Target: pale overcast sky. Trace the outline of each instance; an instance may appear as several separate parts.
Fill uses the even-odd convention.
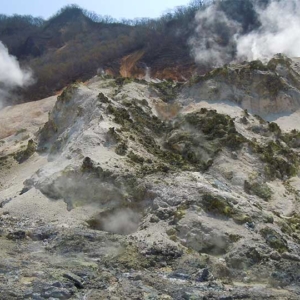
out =
[[[192,1],[188,0],[152,0],[148,1],[138,0],[0,0],[0,14],[5,14],[9,15],[16,14],[29,14],[35,16],[35,17],[40,16],[44,18],[48,18],[64,6],[70,4],[76,4],[88,10],[93,11],[100,15],[109,15],[116,19],[120,19],[124,18],[131,19],[145,17],[155,18],[160,16],[164,12],[177,6],[186,5]]]

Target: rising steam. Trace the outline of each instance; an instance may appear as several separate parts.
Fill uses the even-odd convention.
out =
[[[11,94],[14,89],[18,87],[25,87],[33,83],[32,74],[31,70],[26,70],[21,68],[19,63],[15,57],[10,55],[7,48],[3,44],[0,40],[0,109],[4,102]]]
[[[233,20],[229,20],[225,13],[219,9],[218,5],[214,4],[209,6],[203,11],[199,11],[196,15],[196,20],[197,26],[195,32],[195,36],[188,41],[192,47],[192,53],[195,58],[196,62],[203,64],[215,66],[222,65],[226,62],[232,61],[235,57],[236,39],[238,34],[241,29],[240,24]]]
[[[294,57],[300,56],[300,13],[300,4],[298,0],[273,0],[265,7],[254,5],[257,18],[260,23],[260,27],[245,34],[242,29],[242,24],[229,18],[220,8],[219,1],[209,6],[203,11],[199,11],[196,16],[196,27],[194,36],[189,42],[192,48],[192,53],[197,63],[214,66],[218,66],[238,60],[255,60],[257,59],[266,60],[278,53],[283,53],[289,56]]]
[[[142,216],[138,213],[129,209],[120,209],[109,215],[101,219],[102,227],[101,229],[108,232],[126,235],[126,234],[130,234],[136,231],[138,227],[139,222]]]
[[[298,0],[282,0],[271,2],[264,11],[263,9],[256,8],[261,26],[259,29],[247,35],[239,37],[237,45],[237,53],[238,57],[244,57],[249,60],[262,59],[267,59],[277,53],[283,53],[291,57],[300,56],[300,17],[299,13],[300,9],[300,4]]]

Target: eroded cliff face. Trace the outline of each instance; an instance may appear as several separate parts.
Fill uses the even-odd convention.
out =
[[[171,80],[181,82],[188,82],[182,92],[180,102],[185,104],[194,102],[205,101],[229,101],[237,104],[251,112],[267,118],[269,114],[287,114],[295,112],[299,109],[300,101],[300,71],[298,59],[291,59],[281,54],[274,56],[269,62],[265,63],[258,61],[246,62],[239,64],[235,64],[225,65],[224,67],[215,69],[203,75],[197,75],[197,69],[195,65],[189,64],[171,67],[154,66],[150,68],[143,60],[145,53],[140,51],[131,54],[123,58],[120,67],[120,71],[114,71],[110,74],[118,75],[119,73],[122,77],[140,79]]]
[[[190,87],[190,97],[183,98],[188,92],[189,87],[172,82],[148,83],[144,81],[124,79],[106,79],[99,76],[84,84],[75,84],[66,88],[58,98],[45,124],[40,129],[26,137],[23,144],[17,139],[19,133],[12,133],[0,141],[0,204],[1,240],[0,260],[4,276],[0,278],[0,283],[3,299],[110,299],[201,299],[206,296],[215,299],[235,298],[258,299],[298,299],[299,291],[300,249],[299,162],[300,133],[296,130],[285,132],[275,123],[269,123],[232,103],[215,103],[197,100],[206,83],[206,79]],[[256,69],[246,72],[273,78],[280,71],[260,71]],[[247,77],[240,82],[251,86]],[[225,75],[224,84],[232,77]],[[265,91],[271,93],[271,87],[265,87]],[[292,82],[286,79],[285,86]]]
[[[183,98],[185,102],[190,98],[197,101],[205,100],[214,101],[231,101],[238,104],[243,108],[248,110],[255,114],[263,116],[274,113],[290,113],[296,111],[299,107],[300,100],[299,83],[300,76],[299,69],[299,62],[291,59],[283,55],[279,54],[274,57],[266,65],[259,61],[255,61],[248,63],[227,65],[221,68],[216,69],[202,76],[195,76],[191,83],[191,87],[186,88]]]
[[[144,56],[145,52],[143,51],[138,51],[122,58],[121,62],[120,71],[120,75],[123,77],[130,77],[142,79],[147,76],[146,75],[146,67],[145,65],[138,67],[138,64],[141,58]]]
[[[122,58],[120,64],[116,64],[115,68],[109,70],[108,74],[116,76],[120,75],[125,78],[145,79],[149,82],[152,77],[152,79],[165,80],[171,80],[181,82],[186,82],[188,78],[189,78],[195,74],[197,70],[197,65],[189,60],[186,63],[176,64],[176,60],[173,66],[166,64],[163,60],[158,62],[154,60],[153,61],[145,56],[150,54],[145,53],[145,51],[137,51],[126,56]],[[168,56],[168,62],[170,59]]]

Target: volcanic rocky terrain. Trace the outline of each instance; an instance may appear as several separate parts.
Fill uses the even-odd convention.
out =
[[[83,299],[87,300],[112,299],[300,299],[300,185],[299,172],[300,126],[298,121],[300,93],[300,75],[297,61],[278,54],[267,65],[257,61],[236,65],[228,65],[201,76],[196,76],[185,83],[169,81],[115,78],[105,75],[97,76],[84,83],[75,83],[66,87],[60,95],[34,102],[2,108],[0,115],[0,299]]]

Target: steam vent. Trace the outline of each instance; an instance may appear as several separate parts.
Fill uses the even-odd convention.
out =
[[[300,300],[300,57],[300,3],[296,0],[237,0],[207,1],[197,0],[190,3],[174,1],[175,8],[157,18],[130,19],[122,20],[102,16],[95,3],[95,14],[75,5],[66,6],[49,18],[36,18],[26,14],[0,15],[0,300],[44,299],[105,300],[202,300],[265,299]],[[145,5],[160,5],[154,1]]]

